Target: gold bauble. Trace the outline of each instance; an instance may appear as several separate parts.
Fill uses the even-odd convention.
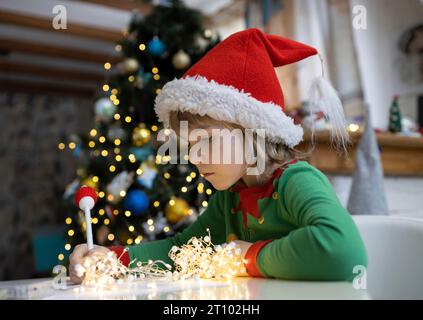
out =
[[[128,58],[123,61],[124,70],[128,73],[133,73],[138,70],[139,66],[138,60],[134,58]]]
[[[132,133],[132,139],[133,143],[135,146],[140,147],[146,144],[150,141],[151,137],[151,133],[149,129],[148,129],[143,126],[139,126],[134,129]]]
[[[84,185],[92,188],[96,191],[98,192],[98,182],[94,182],[92,179],[92,177],[88,177],[84,179],[81,182],[81,186]]]
[[[181,198],[176,198],[172,200],[174,200],[174,204],[172,205],[168,203],[165,209],[165,215],[168,220],[172,223],[176,223],[180,221],[182,219],[189,215],[190,209],[190,207],[187,201]]]
[[[191,63],[191,59],[189,55],[184,51],[182,50],[180,50],[173,56],[172,61],[173,64],[176,69],[184,69],[188,67]]]

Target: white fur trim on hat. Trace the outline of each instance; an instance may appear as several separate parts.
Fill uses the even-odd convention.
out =
[[[245,128],[256,129],[264,129],[266,137],[273,142],[284,142],[287,146],[292,147],[298,145],[302,141],[303,133],[303,128],[299,125],[295,125],[293,119],[283,112],[281,107],[271,102],[262,102],[256,99],[250,94],[231,86],[219,84],[213,80],[210,81],[202,76],[195,76],[178,79],[175,79],[165,84],[158,95],[155,100],[155,110],[160,121],[168,128],[171,111],[185,111],[203,116],[207,115],[217,120],[225,121],[238,124]]]

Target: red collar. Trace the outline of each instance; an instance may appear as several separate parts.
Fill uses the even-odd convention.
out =
[[[269,181],[262,185],[249,187],[243,183],[239,182],[229,189],[230,192],[238,192],[240,200],[238,206],[234,208],[235,212],[242,210],[243,214],[244,227],[248,229],[247,220],[247,213],[258,219],[262,218],[258,208],[258,200],[263,198],[267,198],[271,196],[274,191],[274,187],[273,184],[274,180],[280,177],[284,171],[285,168],[277,168],[273,173]],[[295,163],[299,160],[295,159],[289,163],[285,166]]]

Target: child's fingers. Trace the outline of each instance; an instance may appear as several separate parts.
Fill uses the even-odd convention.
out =
[[[88,248],[86,244],[81,244],[76,246],[69,258],[70,264],[72,266],[74,266],[78,264],[83,264],[83,259],[88,252]]]
[[[83,266],[85,259],[91,256],[99,256],[106,255],[110,250],[104,247],[98,246],[94,247],[93,249],[89,250],[86,244],[82,244],[76,246],[73,251],[69,258],[70,265],[69,268],[69,273],[70,279],[73,283],[78,284],[82,283],[85,274],[85,270]]]
[[[81,266],[83,263],[84,258],[88,252],[88,248],[86,244],[82,244],[76,246],[73,251],[69,258],[69,274],[71,282],[78,284],[82,283],[83,277],[83,275],[79,274],[78,273],[76,267],[77,265]]]
[[[105,247],[99,246],[97,246],[92,249],[88,251],[86,255],[89,256],[97,256],[106,255],[106,254],[111,251]]]
[[[83,279],[80,277],[78,277],[74,269],[74,268],[71,267],[70,270],[70,281],[75,284],[81,284]]]
[[[83,280],[85,275],[85,271],[84,267],[80,264],[75,264],[77,265],[70,265],[69,272],[70,278],[73,283],[78,284],[82,283]]]

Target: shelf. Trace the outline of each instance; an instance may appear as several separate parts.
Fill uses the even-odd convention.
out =
[[[390,176],[423,176],[423,138],[402,136],[390,133],[376,133],[378,143],[385,175]],[[352,174],[355,168],[356,148],[363,132],[355,132],[350,134],[351,138],[352,146],[350,147],[348,156],[339,155],[334,148],[330,146],[330,137],[328,131],[321,131],[315,133],[314,139],[315,143],[315,149],[308,160],[313,165],[323,172],[331,174]],[[307,150],[310,146],[310,134],[306,132],[304,140],[299,147],[300,150]]]

